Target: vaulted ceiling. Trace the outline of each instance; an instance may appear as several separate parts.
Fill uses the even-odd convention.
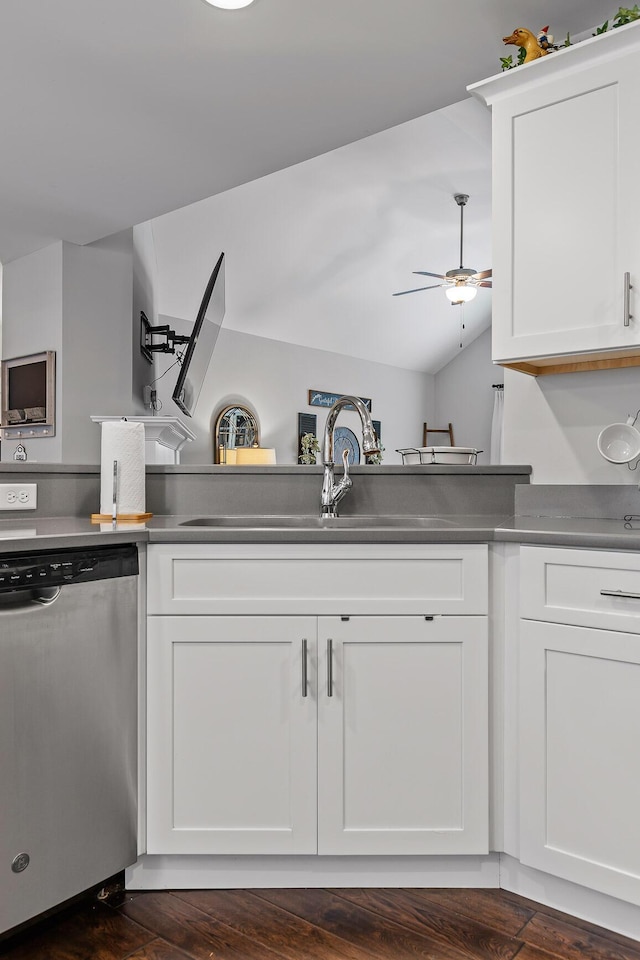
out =
[[[240,11],[223,11],[197,0],[4,0],[0,6],[0,132],[0,261],[6,262],[62,238],[81,245],[464,99],[466,85],[497,72],[503,48],[500,38],[519,24],[537,29],[549,23],[557,36],[585,31],[613,14],[617,5],[601,0],[458,0],[261,0]]]

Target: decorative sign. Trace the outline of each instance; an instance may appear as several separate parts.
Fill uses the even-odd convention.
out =
[[[314,390],[308,390],[308,405],[329,408],[344,394],[338,394]],[[360,399],[370,413],[372,409],[372,403],[371,399],[361,398]],[[347,405],[344,409],[351,410],[356,409],[351,405]]]

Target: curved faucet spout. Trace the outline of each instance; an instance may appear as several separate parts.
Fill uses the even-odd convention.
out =
[[[334,433],[336,420],[341,410],[348,406],[354,407],[360,417],[363,435],[363,453],[367,455],[378,453],[379,448],[369,411],[363,402],[358,397],[346,395],[339,398],[330,409],[325,424],[323,442],[323,455],[324,473],[321,500],[321,510],[322,516],[337,517],[337,505],[352,485],[352,481],[349,475],[348,460],[348,451],[343,451],[344,474],[342,479],[336,484],[334,478]]]

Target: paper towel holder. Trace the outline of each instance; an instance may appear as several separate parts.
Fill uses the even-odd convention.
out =
[[[141,523],[145,522],[153,517],[153,513],[146,512],[138,514],[123,514],[117,513],[115,523]],[[90,523],[109,523],[114,522],[111,514],[104,514],[99,513],[90,515]]]
[[[104,523],[111,522],[114,530],[119,523],[141,523],[151,518],[154,514],[144,511],[144,474],[142,478],[142,490],[125,490],[125,501],[134,506],[142,493],[142,509],[135,512],[122,512],[119,508],[122,502],[120,498],[121,490],[121,479],[126,471],[129,475],[128,480],[131,485],[131,455],[140,454],[143,450],[121,449],[105,447],[105,429],[115,430],[113,419],[107,426],[103,421],[102,454],[101,466],[103,471],[108,468],[108,474],[101,474],[101,508],[104,509],[105,502],[110,504],[112,508],[110,513],[100,512],[89,515],[92,523]],[[144,439],[144,428],[137,424],[132,424],[135,442],[140,441],[140,433]],[[126,415],[122,417],[118,421],[127,425],[127,433],[130,433]],[[105,452],[112,454],[105,460]],[[110,479],[110,484],[105,486]]]

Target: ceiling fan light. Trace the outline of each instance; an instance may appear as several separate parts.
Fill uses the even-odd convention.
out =
[[[463,283],[445,287],[445,294],[450,301],[454,304],[464,302],[468,302],[474,299],[477,293],[477,288]]]
[[[218,8],[227,9],[239,9],[247,6],[254,1],[252,0],[205,0],[203,1]]]

